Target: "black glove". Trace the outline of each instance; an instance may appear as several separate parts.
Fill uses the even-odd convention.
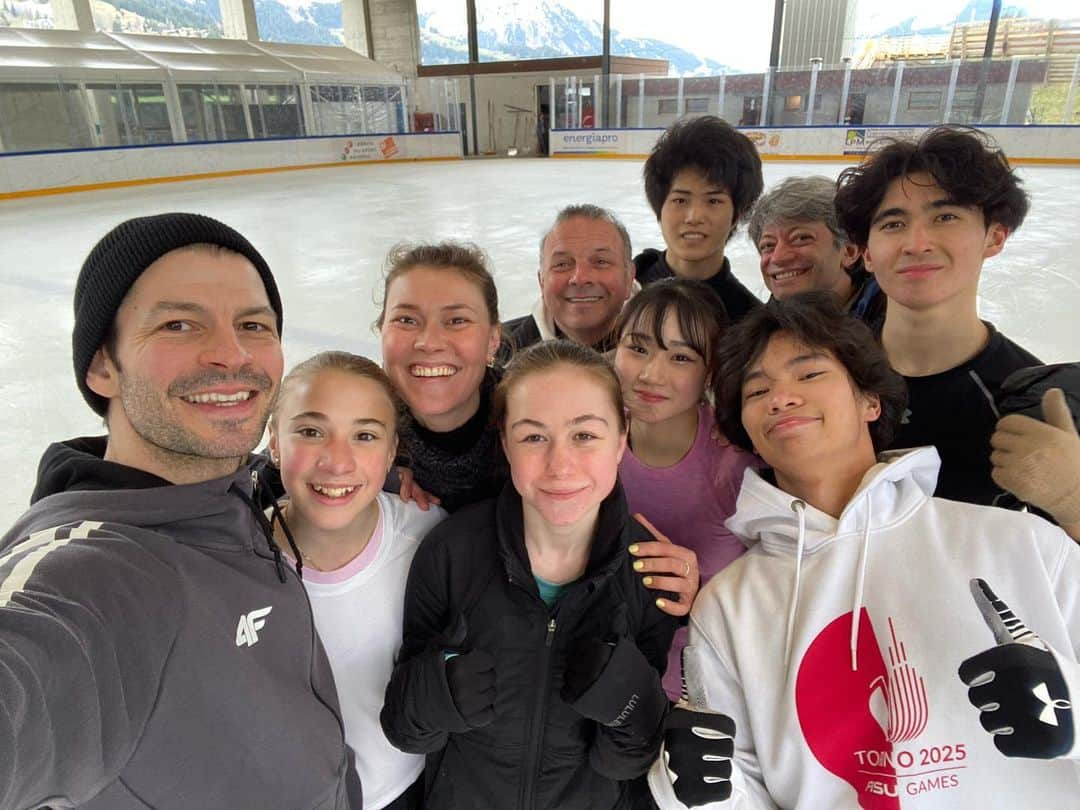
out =
[[[641,652],[632,638],[622,637],[614,644],[591,639],[579,646],[585,651],[580,658],[569,656],[561,695],[576,712],[603,725],[615,728],[627,727],[641,736],[658,735],[666,701],[658,674]],[[580,645],[574,643],[572,650]]]
[[[665,764],[669,771],[676,796],[688,808],[727,800],[732,794],[732,758],[734,750],[733,738],[736,730],[734,721],[726,715],[696,711],[677,705],[669,714],[666,722],[664,738]]]
[[[496,692],[495,659],[490,653],[482,650],[473,651],[456,655],[445,662],[446,680],[455,706],[464,723],[471,729],[483,728],[494,720],[494,707]]]
[[[981,725],[993,735],[994,744],[1005,756],[1044,759],[1051,759],[1064,755],[1073,748],[1074,732],[1071,705],[1065,680],[1053,655],[1037,635],[1027,628],[981,578],[971,581],[972,594],[999,645],[963,661],[959,669],[959,677],[969,688],[968,699],[980,712]]]
[[[574,640],[567,654],[566,668],[564,674],[564,684],[561,691],[562,699],[571,705],[580,698],[598,679],[610,660],[615,645],[596,638]]]

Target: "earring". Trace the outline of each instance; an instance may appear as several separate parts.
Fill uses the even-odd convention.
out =
[[[279,460],[277,454],[271,451],[270,456],[270,461],[275,467],[279,465]]]
[[[493,368],[495,364],[495,357],[496,356],[492,355],[488,358],[487,363],[487,367],[489,368]]]

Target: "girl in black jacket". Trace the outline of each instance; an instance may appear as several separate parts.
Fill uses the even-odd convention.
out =
[[[619,383],[611,367],[594,351],[563,340],[536,345],[514,359],[495,395],[495,411],[512,478],[498,498],[462,509],[430,532],[414,558],[406,593],[404,641],[380,717],[389,740],[403,750],[427,754],[427,808],[605,810],[631,807],[629,781],[644,773],[658,754],[667,704],[660,681],[676,621],[659,610],[634,569],[628,546],[655,538],[630,516],[616,477],[627,430]]]

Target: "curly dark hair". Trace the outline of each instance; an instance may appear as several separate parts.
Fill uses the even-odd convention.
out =
[[[985,224],[998,223],[1013,231],[1020,227],[1028,211],[1029,199],[1005,155],[985,133],[967,127],[941,126],[924,133],[918,141],[886,139],[874,143],[864,163],[843,170],[838,178],[835,202],[840,226],[858,246],[866,247],[873,217],[880,207],[891,181],[918,173],[928,173],[945,193],[959,204],[976,207],[982,211]]]
[[[704,116],[676,122],[661,135],[645,164],[643,172],[647,199],[658,220],[675,176],[684,169],[697,169],[710,181],[726,188],[732,200],[734,211],[732,231],[728,238],[734,234],[736,224],[747,214],[763,190],[762,163],[756,148],[749,138],[718,117]]]
[[[827,351],[845,367],[857,391],[865,395],[877,395],[882,415],[868,425],[875,452],[887,449],[892,441],[907,402],[907,390],[903,378],[892,369],[884,352],[865,323],[844,313],[832,293],[814,290],[782,300],[772,299],[763,306],[753,310],[727,332],[718,355],[718,370],[713,387],[717,424],[733,443],[747,450],[753,450],[753,445],[742,423],[742,388],[745,376],[766,349],[771,338],[777,333],[785,333],[809,348]]]

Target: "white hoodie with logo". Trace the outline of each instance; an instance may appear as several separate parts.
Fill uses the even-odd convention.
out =
[[[933,447],[887,455],[866,474],[859,489],[837,519],[803,503],[747,469],[735,513],[726,525],[748,545],[749,551],[713,578],[698,595],[690,620],[688,688],[700,707],[730,716],[736,723],[733,796],[709,808],[891,809],[898,808],[1038,808],[1044,810],[1080,808],[1080,740],[1063,759],[1047,760],[1006,757],[996,749],[956,671],[964,660],[997,644],[972,596],[970,581],[979,577],[1050,647],[1065,677],[1076,738],[1080,736],[1080,664],[1080,549],[1060,528],[1029,514],[932,498],[940,462]],[[662,758],[650,773],[650,784],[661,809],[681,809]]]

